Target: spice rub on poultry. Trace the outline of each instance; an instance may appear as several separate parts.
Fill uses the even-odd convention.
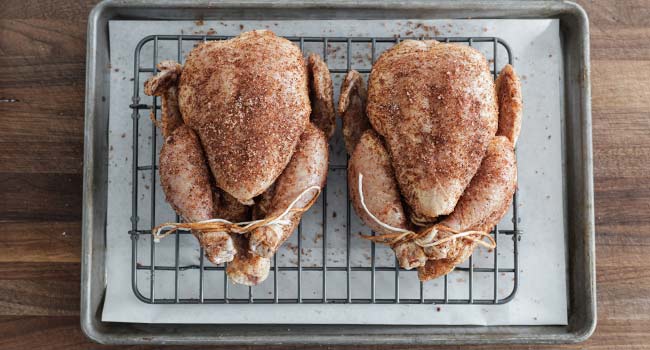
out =
[[[259,284],[267,277],[270,266],[270,258],[295,229],[303,212],[309,208],[324,186],[328,167],[328,139],[334,127],[333,95],[331,78],[327,67],[316,54],[305,59],[297,46],[267,30],[245,32],[230,40],[204,42],[194,48],[187,57],[184,66],[172,61],[161,62],[158,66],[160,72],[145,83],[145,94],[162,97],[161,126],[165,140],[160,154],[160,179],[167,200],[176,212],[186,220],[212,263],[232,262],[226,271],[234,282],[249,285]],[[258,220],[250,224],[239,223]]]
[[[374,65],[370,74],[367,95],[359,74],[353,71],[349,73],[343,84],[338,108],[343,120],[343,132],[347,149],[351,157],[348,166],[349,189],[353,207],[363,221],[379,235],[367,238],[391,245],[403,269],[418,268],[420,280],[427,280],[446,274],[472,254],[475,245],[491,246],[489,232],[505,214],[515,192],[517,175],[514,148],[520,130],[522,109],[520,83],[510,64],[502,70],[495,85],[485,57],[475,49],[464,45],[440,43],[432,40],[424,41],[405,40],[382,54]]]

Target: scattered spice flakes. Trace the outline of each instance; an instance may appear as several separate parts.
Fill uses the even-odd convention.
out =
[[[415,29],[417,29],[425,32],[424,36],[429,37],[429,33],[433,33],[437,36],[441,36],[441,32],[436,26],[423,24],[424,23],[419,23],[415,25]],[[406,31],[406,35],[408,35],[412,34],[414,32],[410,31],[410,33]]]
[[[202,26],[204,25],[204,21],[203,19],[199,19],[194,22],[197,26]]]
[[[436,307],[436,311],[439,312],[441,311],[441,307]]]
[[[337,216],[337,212],[335,211],[333,211],[332,216],[334,218],[338,217]]]
[[[482,28],[483,32],[487,32],[488,30],[488,28],[486,27],[484,27]]]
[[[112,144],[109,148],[109,151],[113,151],[114,149],[113,145]]]
[[[213,35],[217,34],[216,30],[213,29],[215,28],[209,28],[209,30],[205,33],[208,35]]]
[[[240,24],[239,27],[240,30],[243,30],[244,29],[244,25],[242,24]]]
[[[150,186],[146,184],[145,183],[144,188],[147,190],[151,189],[150,188]]]
[[[328,48],[327,50],[328,54],[334,54],[341,50],[341,46],[332,46],[332,44],[330,43],[328,43]]]
[[[411,30],[407,31],[405,33],[406,36],[411,36],[413,33],[413,31]]]
[[[122,133],[120,136],[121,138],[125,138],[126,137],[126,133]]]

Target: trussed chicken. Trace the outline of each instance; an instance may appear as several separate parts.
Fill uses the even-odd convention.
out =
[[[193,222],[216,218],[237,222],[250,221],[252,213],[263,214],[256,219],[274,218],[282,213],[293,200],[300,197],[290,213],[270,224],[233,238],[228,232],[194,231],[210,261],[217,264],[232,261],[226,271],[234,282],[250,285],[258,284],[266,278],[270,265],[269,258],[292,233],[302,214],[313,202],[319,191],[304,191],[311,187],[319,189],[325,184],[328,159],[327,139],[334,127],[331,79],[327,67],[317,55],[311,55],[308,64],[297,46],[268,30],[246,32],[230,40],[206,42],[199,45],[189,54],[183,67],[176,62],[164,61],[158,65],[159,73],[145,83],[145,94],[162,97],[161,126],[165,139],[160,156],[160,176],[167,201],[186,221]]]
[[[468,46],[425,41],[406,40],[381,55],[371,72],[367,102],[359,89],[342,88],[339,111],[343,119],[346,146],[351,156],[348,168],[349,187],[352,204],[362,220],[378,234],[398,237],[405,232],[423,232],[428,234],[411,239],[397,239],[392,245],[401,266],[406,269],[419,268],[419,279],[428,280],[447,273],[470,256],[481,235],[477,233],[443,241],[457,232],[478,231],[489,232],[504,215],[511,203],[516,186],[516,165],[514,146],[520,131],[522,108],[520,83],[511,66],[507,65],[500,74],[495,85],[484,56]],[[348,100],[356,100],[366,104],[369,126],[361,109],[346,108]],[[363,204],[360,199],[359,178],[363,174]],[[351,79],[359,74],[350,72],[347,77]],[[362,126],[354,129],[350,125]]]

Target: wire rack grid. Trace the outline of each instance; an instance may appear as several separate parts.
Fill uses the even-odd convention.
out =
[[[466,266],[456,267],[455,272],[465,274],[466,278],[452,281],[449,274],[435,282],[436,292],[424,292],[430,289],[426,283],[419,282],[419,292],[416,284],[410,283],[408,291],[403,287],[405,275],[414,273],[400,268],[394,258],[391,264],[378,264],[378,251],[381,247],[371,242],[364,248],[369,256],[369,263],[353,263],[351,258],[353,230],[351,221],[354,216],[345,187],[345,232],[335,232],[329,229],[328,190],[324,189],[319,200],[321,208],[320,227],[320,263],[305,264],[303,220],[294,234],[297,239],[297,258],[292,261],[280,261],[276,253],[264,294],[255,292],[258,287],[248,287],[243,291],[228,282],[224,265],[217,266],[206,261],[202,247],[198,251],[195,261],[187,263],[181,253],[182,237],[191,233],[177,231],[171,238],[171,253],[161,259],[156,252],[157,247],[152,238],[150,227],[160,222],[156,212],[157,201],[165,201],[160,194],[156,195],[157,179],[157,133],[155,124],[151,122],[150,153],[146,158],[139,158],[139,142],[142,137],[141,112],[150,111],[157,117],[161,108],[155,96],[150,104],[141,102],[142,75],[156,74],[159,46],[163,42],[177,42],[176,60],[183,63],[184,44],[213,40],[225,40],[233,36],[189,35],[152,35],[142,39],[135,49],[132,108],[133,132],[132,181],[132,227],[129,233],[132,243],[131,279],[133,292],[142,302],[154,304],[208,304],[229,303],[302,304],[350,303],[371,304],[503,304],[513,300],[519,284],[518,247],[521,235],[517,213],[517,192],[514,197],[512,208],[512,229],[493,228],[492,234],[498,246],[508,238],[512,240],[512,248],[506,252],[509,266],[500,266],[499,246],[489,253],[490,266],[476,267],[471,256]],[[363,74],[370,73],[370,67],[380,53],[380,46],[388,47],[406,38],[354,37],[286,37],[304,50],[305,45],[322,45],[322,56],[333,74],[342,74],[354,69]],[[497,37],[430,37],[441,42],[489,45],[492,52],[491,71],[496,79],[498,64],[498,49],[505,50],[508,63],[512,64],[512,53],[506,42]],[[345,265],[333,264],[328,249],[328,238],[345,234]],[[139,212],[140,183],[144,181],[149,193],[149,227],[143,227]],[[351,48],[360,44],[367,48],[370,66],[356,67]],[[477,296],[475,280],[491,282],[491,296]],[[343,66],[331,64],[332,44],[342,47]],[[162,296],[156,294],[161,287],[156,276],[163,273],[174,274],[164,282],[174,286],[164,285],[169,292]],[[348,167],[344,164],[330,164],[330,173],[345,172]],[[508,276],[511,281],[505,291],[499,289],[501,277]],[[392,275],[393,282],[389,291],[384,290],[386,274]],[[143,58],[143,46],[152,45],[152,57]],[[453,281],[456,290],[464,290],[461,296],[450,295],[450,285]],[[281,290],[286,290],[287,276],[290,277],[292,292],[282,296]],[[180,275],[191,271],[194,281],[181,281]],[[306,282],[316,291],[309,295],[304,291]],[[193,293],[183,294],[187,283],[192,284]],[[221,290],[218,296],[208,295],[212,290]],[[361,287],[354,284],[359,279],[365,280]],[[382,288],[377,287],[380,273],[382,277]],[[149,180],[144,180],[140,174],[148,174]],[[421,40],[425,38],[417,37],[409,39]],[[145,263],[139,262],[142,254]],[[307,273],[312,276],[305,282]],[[485,277],[477,280],[476,275]]]

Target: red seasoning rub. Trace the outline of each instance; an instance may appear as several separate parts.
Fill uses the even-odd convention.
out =
[[[249,203],[272,184],[286,166],[308,122],[311,111],[308,88],[308,79],[305,61],[300,50],[288,40],[275,36],[271,31],[250,31],[229,41],[216,41],[204,43],[193,50],[188,57],[181,77],[179,89],[179,103],[184,122],[197,132],[207,153],[208,163],[219,187],[244,203]]]
[[[385,140],[390,153],[397,181],[403,196],[418,221],[426,221],[452,212],[458,200],[478,169],[487,147],[497,130],[497,106],[494,82],[485,57],[475,49],[462,45],[439,43],[435,41],[420,41],[406,40],[390,49],[380,56],[370,75],[367,111],[372,126]]]

